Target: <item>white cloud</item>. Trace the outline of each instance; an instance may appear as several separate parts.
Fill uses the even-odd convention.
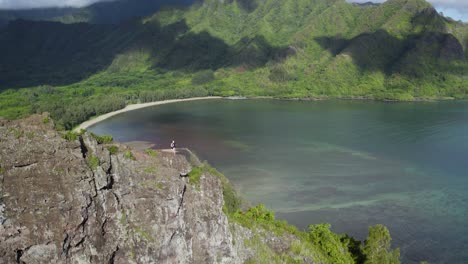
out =
[[[467,22],[468,22],[468,5],[461,5],[461,4],[450,6],[445,5],[441,4],[434,4],[435,8],[440,12],[441,12],[446,16],[450,17],[456,20],[461,20]]]
[[[462,20],[468,23],[468,0],[425,0],[432,4],[439,12],[443,12],[445,16],[448,16],[454,19],[458,20]],[[382,3],[387,0],[345,0],[348,2],[363,3],[367,2]]]
[[[52,7],[80,7],[89,5],[96,2],[109,1],[113,0],[0,0],[0,9],[22,9],[29,8]],[[468,0],[426,0],[434,5],[437,10],[444,13],[444,15],[451,17],[457,20],[462,20],[468,22]],[[368,2],[381,3],[387,0],[345,0],[351,2],[355,2],[359,3]]]
[[[428,2],[430,2],[435,6],[439,6],[455,8],[468,8],[468,0],[431,0]]]
[[[97,2],[110,1],[108,0],[0,0],[0,9],[23,9],[30,8],[53,7],[81,7],[89,5]]]

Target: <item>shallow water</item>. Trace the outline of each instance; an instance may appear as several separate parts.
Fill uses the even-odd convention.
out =
[[[365,238],[368,226],[381,222],[390,228],[394,246],[401,247],[403,263],[414,263],[424,260],[434,263],[468,263],[468,197],[468,102],[392,103],[348,101],[327,101],[313,102],[258,100],[212,100],[172,104],[137,110],[116,116],[89,129],[97,134],[112,134],[117,141],[144,140],[154,142],[161,148],[167,148],[174,138],[180,147],[189,147],[225,174],[245,197],[254,203],[263,203],[277,212],[277,217],[284,219],[304,229],[311,223],[331,222],[334,231],[347,233],[361,239]]]

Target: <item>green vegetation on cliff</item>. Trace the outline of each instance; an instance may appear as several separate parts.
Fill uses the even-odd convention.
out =
[[[259,253],[257,257],[250,262],[255,263],[306,263],[305,259],[313,260],[314,262],[335,264],[340,263],[388,264],[400,264],[399,260],[400,254],[399,249],[391,250],[391,238],[388,229],[382,225],[378,225],[369,227],[369,236],[363,243],[352,238],[347,235],[340,235],[332,232],[330,224],[322,224],[310,225],[307,231],[300,231],[295,227],[290,225],[285,221],[275,220],[274,213],[266,209],[264,205],[259,205],[244,211],[239,210],[234,213],[228,215],[230,220],[248,228],[254,233],[253,238],[246,243]],[[282,236],[293,235],[296,239],[286,251],[281,255],[271,252],[268,254],[260,254],[266,250],[260,241],[268,234],[264,231],[270,231],[277,235]]]
[[[203,173],[215,176],[221,180],[223,189],[224,205],[223,211],[228,217],[229,221],[251,230],[252,237],[243,241],[245,245],[253,249],[257,254],[247,263],[307,263],[312,262],[331,264],[341,263],[374,264],[399,264],[400,253],[398,249],[392,250],[390,233],[384,225],[376,225],[369,228],[369,235],[363,243],[347,235],[340,235],[332,232],[330,224],[320,224],[310,225],[307,231],[302,231],[282,220],[276,220],[274,212],[269,210],[261,204],[242,211],[241,207],[242,201],[226,177],[205,162],[203,165],[192,169],[188,176],[191,184],[198,186]],[[272,235],[280,237],[284,240],[289,240],[290,244],[283,248],[280,253],[265,245],[265,240],[272,239]]]
[[[390,0],[381,5],[369,6],[352,5],[342,0],[276,0],[254,1],[234,0],[230,1],[206,0],[185,8],[168,8],[142,20],[117,26],[82,24],[65,25],[61,23],[16,21],[0,32],[0,90],[0,117],[16,118],[38,112],[49,111],[59,127],[69,129],[92,116],[119,109],[130,103],[197,96],[214,95],[268,96],[286,98],[359,98],[399,100],[461,98],[468,98],[468,25],[442,17],[425,0]]]

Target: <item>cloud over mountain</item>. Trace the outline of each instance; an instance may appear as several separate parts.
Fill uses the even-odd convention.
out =
[[[0,9],[26,9],[33,8],[56,7],[81,7],[89,5],[97,2],[112,1],[110,0],[0,0]]]
[[[454,0],[431,0],[428,2],[430,2],[434,5],[445,6],[449,7],[453,7],[468,8],[468,1]]]
[[[458,20],[462,20],[468,23],[468,0],[426,0],[434,6],[439,12],[443,12],[445,16],[448,16],[454,19]],[[386,0],[346,0],[347,2],[362,3],[368,2],[381,3],[386,2]]]
[[[116,0],[0,0],[0,9],[25,9],[34,8],[57,7],[81,7],[89,5],[97,2],[114,1]],[[434,5],[439,12],[443,12],[447,16],[451,17],[458,20],[462,20],[468,23],[468,0],[426,0]],[[346,0],[347,2],[351,2],[362,3],[367,2],[382,3],[387,0]]]

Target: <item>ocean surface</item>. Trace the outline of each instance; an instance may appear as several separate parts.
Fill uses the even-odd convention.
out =
[[[223,100],[219,99],[172,104],[137,110],[116,116],[89,129],[97,134],[112,134],[117,141],[152,141],[160,148],[168,148],[173,138],[180,147],[188,147],[227,176],[245,198],[254,204],[261,203],[276,211],[278,217],[304,229],[310,224],[329,222],[336,233],[347,233],[361,240],[367,236],[367,227],[379,223],[386,225],[391,232],[393,246],[401,247],[402,263],[418,263],[424,260],[430,263],[468,263],[468,101],[401,103],[390,103],[363,101],[319,101],[315,102],[264,100]]]

